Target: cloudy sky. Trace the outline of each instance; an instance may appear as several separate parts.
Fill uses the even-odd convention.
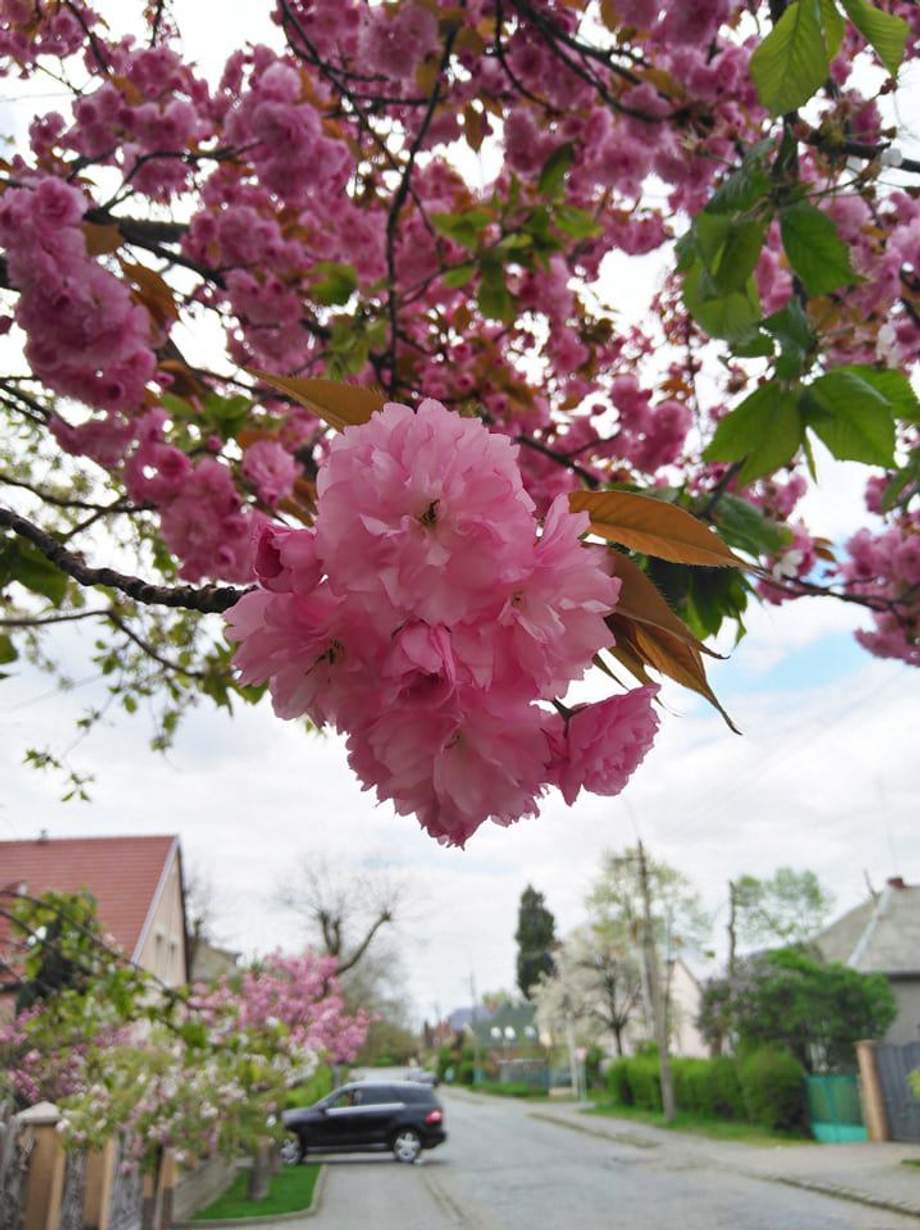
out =
[[[751,614],[748,636],[727,662],[713,665],[712,683],[744,734],[734,736],[712,711],[677,689],[666,689],[662,737],[625,795],[616,801],[584,796],[569,810],[556,795],[547,800],[542,817],[507,829],[486,825],[463,851],[441,849],[415,825],[359,791],[336,736],[310,736],[275,719],[266,703],[231,720],[204,707],[189,720],[168,760],[149,754],[144,715],[104,727],[73,753],[74,765],[97,776],[91,804],[60,804],[56,782],[22,766],[24,748],[68,745],[75,718],[99,696],[93,683],[65,695],[50,692],[47,680],[26,670],[0,684],[0,836],[30,839],[45,827],[53,835],[179,832],[187,861],[215,884],[219,937],[246,951],[298,944],[296,925],[271,905],[276,884],[304,859],[324,859],[344,870],[397,869],[412,885],[400,942],[418,1017],[434,1015],[467,1000],[471,972],[482,990],[513,986],[517,899],[528,881],[543,891],[563,931],[578,923],[602,853],[643,837],[654,854],[681,868],[697,884],[714,916],[714,940],[723,926],[727,879],[744,871],[765,875],[781,864],[814,868],[846,908],[864,896],[866,874],[876,886],[893,873],[920,880],[920,766],[917,756],[920,703],[917,674],[901,664],[870,659],[851,640],[864,615],[829,600],[804,600]],[[838,541],[864,521],[859,468],[823,460],[821,492],[810,495],[804,510],[812,530]],[[222,1],[221,24],[237,47],[253,33],[265,37],[261,6]],[[634,262],[610,269],[610,299],[639,303],[652,284],[653,269],[637,283]],[[213,68],[227,49],[203,19],[184,22],[203,67]],[[77,631],[70,630],[65,652],[77,680],[90,674]],[[5,100],[0,111],[6,130],[21,129],[30,104]],[[4,99],[18,98],[19,83],[6,81]]]

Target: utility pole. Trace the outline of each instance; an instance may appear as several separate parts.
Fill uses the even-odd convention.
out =
[[[472,1005],[472,1012],[471,1023],[473,1035],[474,1065],[474,1074],[473,1081],[474,1087],[480,1084],[480,1062],[479,1039],[477,1028],[477,1011],[478,1001],[475,975],[471,968],[469,979],[470,990]]]
[[[736,958],[737,938],[736,929],[737,894],[735,882],[730,879],[728,884],[729,894],[729,917],[727,925],[727,930],[729,942],[727,967],[729,978],[733,978],[736,970]]]
[[[647,1005],[650,1011],[659,1052],[660,1078],[664,1119],[669,1123],[673,1121],[675,1113],[675,1103],[672,1072],[670,1063],[667,1019],[659,973],[653,924],[647,862],[643,843],[639,839],[638,850],[640,880],[643,908],[641,954]]]

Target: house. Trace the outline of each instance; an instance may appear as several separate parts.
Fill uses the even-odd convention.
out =
[[[71,893],[87,889],[96,900],[101,927],[128,958],[167,985],[178,986],[188,982],[188,952],[180,841],[173,835],[50,839],[44,832],[35,840],[0,842],[0,889],[37,897],[48,891]],[[10,941],[10,922],[0,916],[0,950]],[[11,992],[16,988],[10,983],[0,991]],[[11,904],[8,896],[3,906]]]
[[[482,1007],[477,1009],[475,1020],[470,1020],[468,1028],[482,1048],[497,1055],[509,1055],[532,1048],[539,1040],[535,1006],[530,1003],[503,1003],[493,1010]]]
[[[920,885],[908,885],[900,876],[888,879],[884,889],[842,916],[817,936],[813,942],[825,960],[842,963],[865,974],[885,974],[897,1003],[898,1015],[883,1040],[898,1044],[920,1041]]]
[[[219,946],[199,937],[190,944],[191,951],[189,981],[194,982],[210,982],[233,973],[239,968],[240,952]]]

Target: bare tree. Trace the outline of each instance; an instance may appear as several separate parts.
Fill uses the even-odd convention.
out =
[[[189,973],[194,969],[202,946],[215,942],[214,929],[217,912],[214,882],[210,875],[199,865],[189,863],[183,867],[183,886],[187,936],[187,961]]]
[[[379,948],[379,937],[382,929],[394,926],[405,902],[408,891],[406,881],[385,868],[372,871],[351,871],[332,867],[327,859],[305,856],[297,870],[279,885],[275,899],[277,905],[297,918],[304,930],[307,943],[326,955],[336,958],[340,977],[366,961],[373,944]]]

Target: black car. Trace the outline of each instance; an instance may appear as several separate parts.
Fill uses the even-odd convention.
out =
[[[397,1161],[409,1163],[417,1160],[423,1149],[431,1149],[446,1140],[443,1109],[429,1086],[409,1081],[361,1081],[340,1087],[309,1108],[285,1111],[281,1119],[290,1134],[282,1147],[282,1159],[289,1164],[297,1164],[311,1151],[364,1151],[391,1150]]]

